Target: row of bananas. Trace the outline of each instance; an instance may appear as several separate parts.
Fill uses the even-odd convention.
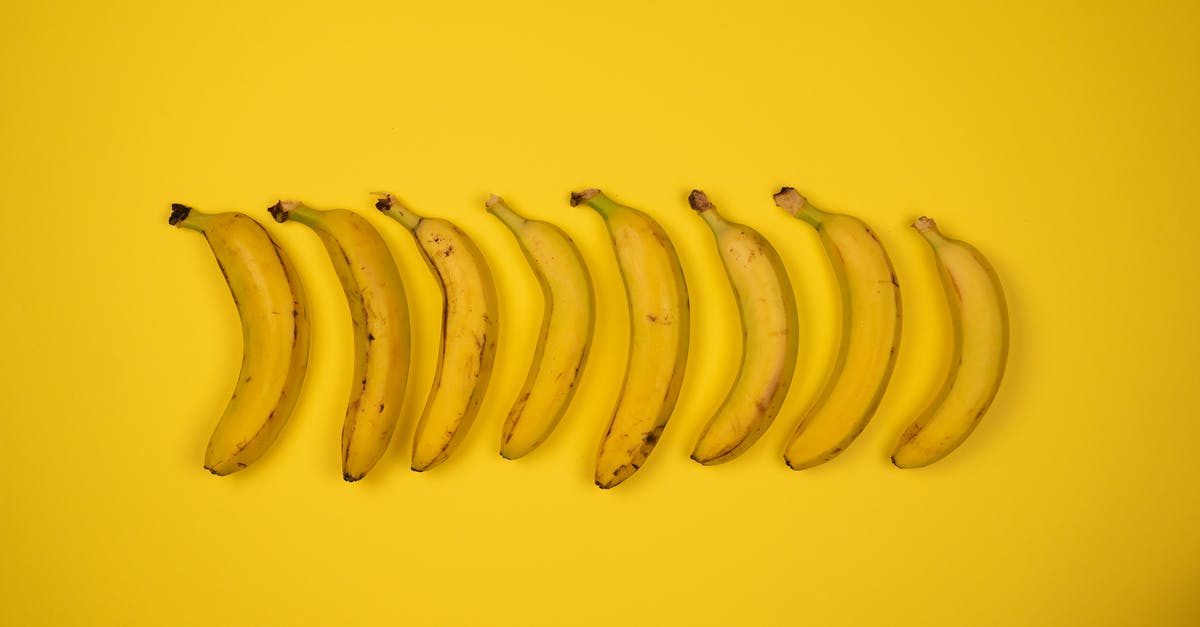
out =
[[[243,361],[235,390],[208,443],[204,468],[223,476],[250,465],[271,446],[293,410],[307,367],[310,327],[303,285],[288,255],[253,218],[234,212],[207,214],[175,203],[169,223],[204,234],[238,304],[244,338]],[[651,454],[675,408],[687,360],[690,317],[688,292],[679,259],[665,231],[649,216],[591,189],[571,194],[571,205],[589,205],[604,218],[625,286],[631,335],[621,392],[599,446],[594,480],[601,489],[616,486],[636,472]],[[871,229],[856,217],[819,210],[790,187],[773,196],[778,207],[815,228],[833,266],[841,294],[841,338],[827,383],[797,422],[783,457],[797,471],[832,460],[852,443],[873,416],[891,377],[901,332],[900,289],[888,255]],[[312,229],[326,248],[350,307],[356,358],[340,448],[345,481],[361,480],[383,455],[393,435],[406,386],[409,366],[410,332],[405,287],[385,241],[363,217],[349,210],[322,210],[283,200],[268,209],[276,222],[297,222]],[[688,202],[711,229],[739,308],[744,340],[739,371],[726,397],[700,433],[691,457],[703,465],[731,460],[750,448],[775,419],[787,395],[798,354],[799,323],[792,289],[780,257],[767,239],[750,227],[725,220],[702,191],[693,191]],[[388,194],[375,207],[409,230],[444,294],[440,349],[432,388],[415,430],[412,470],[425,471],[445,461],[464,437],[477,414],[493,369],[500,316],[495,286],[487,262],[469,237],[448,220],[418,215]],[[943,236],[931,218],[921,217],[913,226],[932,247],[950,308],[953,331],[951,369],[933,400],[900,434],[890,459],[901,469],[928,465],[951,453],[970,435],[994,398],[1004,372],[1008,343],[1007,309],[999,279],[987,260],[971,245]],[[501,429],[500,455],[518,459],[543,444],[567,411],[588,356],[594,321],[594,292],[586,264],[570,237],[555,225],[522,217],[496,195],[485,207],[514,233],[544,293],[544,311],[530,372]]]

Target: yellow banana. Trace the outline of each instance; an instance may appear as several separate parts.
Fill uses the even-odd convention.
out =
[[[466,435],[477,413],[491,377],[496,349],[499,309],[493,279],[486,261],[473,241],[458,227],[446,220],[419,216],[390,195],[386,195],[376,203],[376,208],[404,226],[411,232],[443,293],[443,310],[440,349],[432,389],[415,432],[411,466],[414,471],[426,471],[443,462]]]
[[[523,388],[503,425],[500,452],[506,459],[516,459],[527,454],[540,445],[552,432],[565,412],[574,394],[591,345],[595,314],[591,278],[583,259],[570,237],[557,226],[543,221],[529,220],[517,214],[498,196],[492,195],[486,202],[487,210],[497,217],[514,233],[537,279],[543,293],[544,313],[531,367]]]
[[[396,264],[384,240],[364,218],[347,210],[318,210],[293,201],[282,201],[268,209],[275,220],[282,223],[291,219],[312,228],[325,246],[347,299],[350,310],[355,353],[350,397],[342,434],[342,463],[344,480],[351,482],[359,480],[378,462],[390,442],[404,398],[409,366],[410,334],[406,295]]]
[[[718,250],[737,301],[742,324],[743,352],[738,374],[725,400],[701,432],[691,457],[702,464],[717,464],[733,459],[749,448],[769,426],[778,412],[789,389],[797,357],[798,329],[795,299],[782,262],[774,248],[761,234],[745,225],[725,221],[702,191],[694,190],[689,197],[689,202],[705,221],[713,232]]]
[[[630,318],[630,343],[626,373],[616,408],[599,448],[595,478],[596,485],[605,489],[618,485],[641,467],[658,441],[677,401],[687,358],[690,322],[689,302],[685,280],[675,249],[664,231],[654,220],[640,211],[616,203],[595,188],[571,194],[571,205],[587,204],[602,215],[608,228],[625,286]]]
[[[933,249],[951,313],[953,337],[950,373],[934,401],[902,433],[892,453],[892,463],[901,468],[913,468],[932,464],[956,449],[972,432],[994,399],[1004,374],[1008,352],[1009,328],[1005,297],[998,277],[989,262],[972,245],[942,236],[932,218],[921,217],[913,225]]]
[[[243,335],[243,360],[234,393],[212,434],[206,450],[204,466],[215,475],[227,475],[246,467],[263,455],[279,434],[293,410],[306,372],[309,342],[309,322],[304,290],[290,258],[273,240],[262,226],[246,215],[234,212],[206,214],[181,204],[173,204],[169,222],[173,225],[198,231],[205,236],[228,284],[241,320]]]
[[[867,425],[878,407],[893,371],[901,330],[901,304],[899,287],[888,255],[873,231],[863,222],[852,216],[821,211],[810,204],[794,189],[785,187],[773,197],[778,206],[816,229],[833,267],[841,295],[841,336],[834,364],[826,384],[815,403],[799,421],[786,448],[785,461],[792,469],[799,470],[829,461],[846,449]]]

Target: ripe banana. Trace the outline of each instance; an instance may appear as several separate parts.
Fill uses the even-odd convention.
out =
[[[448,220],[418,216],[389,194],[376,202],[376,208],[401,224],[411,232],[443,293],[441,341],[433,385],[415,433],[411,467],[415,472],[428,470],[444,461],[465,436],[477,414],[492,374],[498,333],[499,306],[493,280],[486,261],[472,240]]]
[[[708,465],[721,463],[733,459],[749,448],[767,429],[777,414],[789,389],[797,357],[798,329],[795,299],[782,262],[774,248],[761,234],[747,226],[725,221],[702,191],[694,190],[689,197],[689,203],[712,229],[723,264],[737,300],[742,325],[743,349],[738,375],[725,400],[701,432],[691,457],[695,461]]]
[[[198,231],[206,237],[227,282],[240,316],[243,334],[243,360],[234,393],[212,434],[206,450],[204,467],[216,475],[227,475],[246,467],[265,453],[285,425],[295,405],[307,368],[309,340],[309,322],[304,290],[291,260],[260,224],[240,212],[206,214],[181,204],[173,204],[169,224]]]
[[[558,227],[546,222],[526,219],[515,212],[498,196],[492,195],[486,202],[487,210],[497,217],[514,233],[537,279],[543,293],[544,313],[531,367],[523,388],[503,425],[500,452],[506,459],[516,459],[527,454],[540,445],[552,432],[565,412],[574,394],[591,345],[595,311],[591,278],[581,255],[570,237]]]
[[[389,444],[403,402],[409,366],[410,334],[406,296],[398,269],[385,242],[364,218],[347,210],[318,210],[293,201],[282,201],[268,209],[275,220],[282,223],[291,219],[312,228],[326,247],[350,307],[355,353],[350,397],[342,434],[342,455],[343,477],[348,482],[359,481],[378,462]]]
[[[972,245],[942,236],[932,218],[921,217],[913,225],[933,249],[950,309],[953,331],[951,367],[948,377],[931,405],[920,414],[901,435],[892,454],[892,463],[901,468],[913,468],[932,464],[953,451],[970,435],[990,405],[998,390],[1006,365],[1009,337],[1008,315],[1004,294],[998,277],[988,261]]]
[[[868,424],[881,400],[893,370],[901,330],[901,304],[899,287],[889,258],[880,241],[866,224],[852,216],[821,211],[810,204],[794,189],[785,187],[774,196],[776,205],[815,228],[834,269],[841,296],[841,335],[836,357],[827,382],[815,403],[799,421],[786,448],[785,461],[792,469],[799,470],[829,461],[846,449]]]
[[[664,231],[654,220],[640,211],[616,203],[595,188],[571,194],[571,205],[587,204],[602,215],[608,228],[625,286],[630,320],[630,343],[626,373],[617,405],[598,452],[595,482],[600,488],[607,489],[618,485],[641,467],[660,438],[677,400],[686,364],[690,324],[689,302],[685,280],[675,249]]]

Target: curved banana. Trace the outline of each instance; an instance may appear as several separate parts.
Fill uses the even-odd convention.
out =
[[[294,201],[282,201],[268,209],[277,222],[296,221],[313,229],[325,246],[347,299],[350,310],[355,351],[350,397],[342,433],[342,455],[343,477],[348,482],[358,481],[370,471],[385,452],[395,428],[404,397],[409,367],[410,333],[406,296],[398,269],[384,240],[364,218],[347,210],[318,210]]]
[[[240,316],[243,334],[243,360],[234,393],[212,434],[206,450],[204,467],[216,475],[226,475],[244,468],[262,456],[278,436],[294,408],[307,369],[309,340],[309,321],[305,295],[298,275],[290,259],[259,223],[241,213],[206,214],[181,204],[173,204],[169,224],[198,231],[205,236],[228,284]]]
[[[687,358],[690,322],[689,302],[685,279],[675,249],[664,231],[653,219],[640,211],[616,203],[595,188],[571,194],[571,205],[587,204],[602,215],[608,228],[625,286],[630,318],[630,343],[626,373],[616,408],[599,448],[595,478],[596,485],[605,489],[618,485],[641,467],[658,441],[677,401]]]
[[[477,414],[492,374],[498,334],[499,306],[492,276],[486,261],[474,242],[458,227],[446,220],[419,216],[403,205],[393,195],[386,195],[376,203],[376,208],[401,224],[411,232],[443,293],[441,341],[433,385],[415,432],[411,467],[415,472],[428,470],[445,461],[465,436]]]
[[[531,367],[523,388],[503,425],[500,452],[506,459],[516,459],[527,454],[540,445],[553,431],[571,402],[591,345],[595,313],[591,278],[581,255],[570,237],[558,227],[547,222],[526,219],[515,212],[498,196],[492,195],[486,202],[487,210],[498,218],[513,232],[537,278],[543,294],[544,313]]]
[[[983,416],[997,393],[1006,366],[1009,338],[1009,327],[1006,301],[998,276],[986,259],[972,245],[942,236],[932,218],[921,217],[913,225],[933,248],[950,309],[953,331],[951,370],[942,388],[931,405],[920,414],[901,435],[892,453],[892,462],[902,469],[929,465],[944,457],[966,440]]]
[[[737,300],[744,338],[741,363],[736,379],[723,403],[701,432],[691,457],[702,464],[717,464],[733,459],[749,448],[767,429],[777,414],[788,391],[797,359],[798,329],[795,299],[784,266],[776,251],[761,234],[747,226],[725,221],[702,191],[694,190],[688,200],[712,230],[727,275]]]
[[[821,211],[810,204],[794,189],[785,187],[773,197],[778,206],[816,229],[834,270],[841,295],[841,335],[837,354],[827,382],[815,403],[799,421],[785,451],[785,461],[792,469],[799,470],[829,461],[846,449],[867,425],[878,407],[893,371],[901,331],[901,303],[899,286],[889,258],[879,239],[865,223],[852,216]]]

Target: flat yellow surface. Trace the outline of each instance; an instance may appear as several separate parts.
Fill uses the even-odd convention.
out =
[[[1190,2],[1109,3],[795,2],[435,3],[191,3],[119,2],[8,2],[0,12],[0,620],[4,625],[1195,625],[1200,623],[1200,506],[1197,495],[1200,226],[1200,11]],[[279,196],[362,211],[391,243],[413,295],[417,361],[399,435],[383,463],[359,485],[342,482],[337,456],[351,348],[346,307],[316,236],[297,224],[267,226],[296,259],[313,299],[313,364],[293,422],[262,462],[235,476],[217,479],[200,468],[205,441],[232,388],[241,350],[237,313],[202,237],[166,226],[169,202],[244,211],[261,220]],[[772,206],[770,192],[793,184],[823,208],[857,214],[875,227],[895,260],[906,312],[897,374],[877,417],[855,445],[832,464],[799,473],[785,469],[779,453],[795,419],[819,384],[833,346],[832,276],[812,230]],[[658,218],[678,246],[693,297],[692,353],[677,412],[646,468],[609,493],[591,485],[591,461],[619,387],[627,342],[624,295],[600,217],[565,203],[568,191],[594,185]],[[453,219],[475,238],[495,268],[503,311],[497,375],[469,440],[447,464],[425,475],[408,472],[411,433],[432,376],[439,298],[409,236],[371,209],[369,191],[392,190],[416,210]],[[762,230],[781,251],[797,289],[805,332],[797,380],[777,425],[741,460],[707,469],[686,459],[696,435],[732,380],[741,345],[735,307],[706,227],[685,205],[691,187],[702,187],[728,215]],[[925,400],[945,364],[946,316],[928,248],[906,224],[922,212],[938,218],[947,233],[975,243],[994,263],[1008,292],[1013,327],[1009,372],[992,410],[964,448],[928,470],[897,471],[884,458],[892,439]],[[481,205],[492,191],[521,211],[559,223],[578,241],[598,283],[598,341],[574,407],[546,447],[516,463],[497,456],[499,427],[524,378],[540,306],[535,282],[511,235]]]

